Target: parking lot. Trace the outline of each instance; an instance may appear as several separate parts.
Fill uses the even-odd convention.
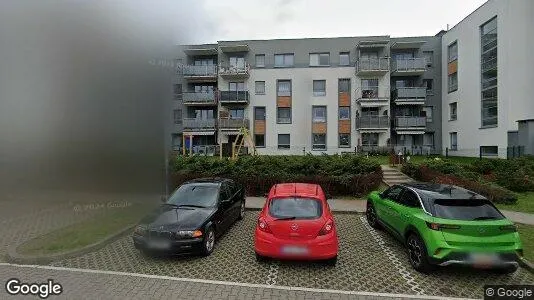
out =
[[[238,222],[217,242],[215,252],[207,258],[195,257],[151,258],[141,255],[133,246],[130,236],[124,237],[95,252],[72,259],[54,262],[54,266],[115,271],[211,280],[312,288],[357,291],[479,298],[483,296],[482,292],[484,284],[534,284],[534,275],[523,269],[509,275],[501,275],[488,271],[453,268],[441,268],[429,275],[423,275],[414,271],[409,264],[405,252],[400,243],[386,233],[372,229],[367,224],[364,216],[359,214],[335,214],[340,240],[339,262],[334,268],[317,263],[305,263],[272,261],[263,263],[256,262],[253,247],[253,233],[258,211],[247,211],[244,220]]]

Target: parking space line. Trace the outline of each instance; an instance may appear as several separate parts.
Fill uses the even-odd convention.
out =
[[[391,249],[387,246],[385,242],[382,238],[366,221],[365,217],[361,215],[360,219],[363,224],[368,230],[371,235],[375,240],[391,262],[397,269],[400,275],[404,278],[406,282],[414,292],[415,292],[419,295],[424,295],[425,293],[423,289],[419,286],[415,279],[410,270],[406,269],[402,264],[399,259]]]
[[[8,263],[0,263],[0,266],[5,266],[23,268],[29,268],[49,270],[74,272],[124,276],[152,279],[157,279],[174,281],[200,283],[219,285],[255,288],[264,288],[291,291],[295,291],[312,292],[334,294],[353,295],[364,296],[398,298],[425,299],[434,299],[439,300],[452,299],[461,300],[459,299],[471,300],[468,298],[459,298],[419,295],[384,293],[353,291],[309,288],[273,285],[233,282],[209,280],[202,279],[182,278],[166,276],[134,273],[87,269],[83,269],[59,267],[39,265],[23,265]]]
[[[269,269],[269,274],[268,274],[266,283],[271,286],[274,285],[276,285],[276,281],[278,276],[279,264],[276,262],[271,262]]]

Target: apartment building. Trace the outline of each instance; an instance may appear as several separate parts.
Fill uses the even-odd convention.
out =
[[[181,46],[177,58],[179,68],[174,85],[172,144],[174,148],[197,153],[217,154],[221,146],[227,155],[241,128],[249,128],[259,154],[329,154],[359,151],[385,151],[389,149],[417,154],[436,153],[471,156],[506,156],[512,146],[522,146],[523,152],[534,153],[534,102],[528,96],[534,94],[533,76],[530,67],[534,65],[533,57],[526,52],[534,48],[533,36],[527,31],[534,26],[534,2],[528,0],[506,1],[490,0],[447,32],[443,30],[434,36],[392,38],[388,36],[228,41],[211,44]]]

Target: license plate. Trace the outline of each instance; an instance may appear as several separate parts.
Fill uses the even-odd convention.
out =
[[[484,268],[490,267],[494,265],[498,262],[498,257],[496,254],[478,253],[473,253],[475,254],[471,254],[471,260],[473,264],[477,267]]]
[[[149,248],[156,249],[167,249],[170,247],[170,243],[167,241],[151,240],[153,241],[149,241],[148,246]]]
[[[300,246],[286,246],[282,247],[281,251],[283,254],[300,255],[304,255],[308,253],[308,249],[306,247]]]

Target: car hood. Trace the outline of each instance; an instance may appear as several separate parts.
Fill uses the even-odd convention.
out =
[[[216,210],[215,208],[178,208],[163,205],[157,208],[141,220],[141,224],[146,224],[149,228],[169,230],[195,230],[199,228],[213,215]]]

